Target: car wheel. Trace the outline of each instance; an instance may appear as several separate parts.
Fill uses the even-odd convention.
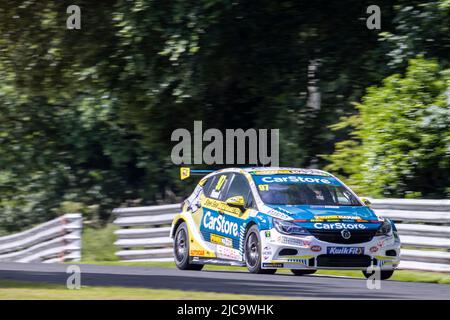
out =
[[[274,274],[277,269],[262,269],[261,264],[261,242],[258,228],[256,225],[252,225],[249,229],[246,235],[245,240],[244,254],[245,256],[245,262],[248,269],[251,273],[262,274]]]
[[[393,275],[394,271],[395,270],[383,270],[381,271],[380,272],[380,279],[382,280],[386,280],[390,278]],[[368,278],[373,274],[373,272],[367,273],[369,272],[363,271],[362,271],[365,277]]]
[[[174,258],[177,268],[183,270],[201,270],[204,266],[200,264],[192,264],[188,261],[190,260],[189,253],[189,236],[187,226],[185,222],[182,222],[179,226],[176,231],[174,239]]]
[[[294,275],[299,276],[313,274],[318,270],[303,270],[295,269],[291,269],[291,271]]]

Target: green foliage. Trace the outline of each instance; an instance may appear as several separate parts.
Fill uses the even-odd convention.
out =
[[[113,224],[109,224],[102,228],[88,227],[83,228],[82,243],[82,257],[83,261],[88,261],[92,263],[117,261],[118,259],[115,253],[117,251],[117,247],[113,244],[116,240],[116,235],[115,237],[114,232],[117,228]]]
[[[362,191],[374,196],[402,197],[407,196],[443,197],[449,188],[450,157],[450,70],[441,70],[437,62],[419,57],[411,60],[404,76],[397,74],[387,77],[382,86],[369,88],[361,103],[356,105],[360,115],[344,119],[335,129],[347,126],[354,126],[353,139],[337,143],[335,153],[328,158],[332,162],[327,168],[331,170],[338,171],[349,177],[349,183],[354,186],[359,186]]]
[[[71,208],[71,203],[97,225],[109,222],[112,208],[123,204],[149,204],[178,201],[191,190],[192,185],[177,182],[177,169],[170,161],[171,133],[178,128],[192,129],[194,120],[203,120],[203,128],[281,128],[281,165],[322,167],[327,162],[317,155],[332,153],[335,142],[347,139],[350,130],[333,131],[328,128],[337,119],[357,113],[351,102],[359,101],[367,87],[378,83],[394,71],[401,72],[408,58],[419,53],[439,59],[443,67],[448,66],[448,1],[430,2],[378,1],[382,14],[382,32],[367,29],[365,21],[369,1],[351,0],[346,2],[293,0],[231,2],[227,0],[202,0],[191,3],[184,0],[95,1],[77,0],[82,12],[81,30],[66,30],[66,10],[72,1],[4,0],[0,4],[0,224],[1,232],[12,232],[49,219]],[[320,106],[308,104],[312,87],[321,93]],[[351,153],[352,168],[362,166],[361,157]],[[361,152],[351,144],[340,143],[338,149],[351,148],[354,153]],[[415,171],[419,179],[428,172]],[[442,195],[441,186],[435,193]]]
[[[389,66],[397,69],[401,66],[405,66],[409,60],[420,54],[425,56],[439,58],[445,68],[449,67],[450,35],[450,0],[439,0],[437,1],[422,1],[405,3],[405,5],[395,5],[394,8],[396,15],[393,21],[394,27],[394,31],[388,31],[384,30],[380,34],[380,38],[389,50],[387,54],[390,58]]]

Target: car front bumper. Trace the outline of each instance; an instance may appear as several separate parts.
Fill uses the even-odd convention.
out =
[[[267,269],[277,268],[300,269],[320,269],[365,270],[371,266],[378,267],[382,270],[392,270],[396,268],[400,261],[400,241],[393,236],[375,236],[368,242],[352,244],[345,244],[333,243],[322,241],[311,235],[307,236],[290,236],[281,234],[275,229],[265,230],[260,232],[261,244],[261,258],[262,268]]]

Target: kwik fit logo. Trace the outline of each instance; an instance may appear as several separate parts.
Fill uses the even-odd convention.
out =
[[[328,247],[327,249],[327,253],[330,254],[349,254],[356,255],[363,254],[364,248],[360,247]]]

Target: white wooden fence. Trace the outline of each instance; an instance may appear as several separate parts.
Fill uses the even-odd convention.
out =
[[[372,206],[378,215],[389,218],[396,222],[402,244],[400,268],[433,271],[450,272],[450,200],[418,200],[396,199],[371,199]],[[120,250],[115,254],[123,261],[173,261],[172,242],[169,236],[170,224],[175,214],[180,211],[180,204],[125,208],[117,208],[113,212],[116,216],[114,223],[121,228],[115,232],[117,239],[115,244]]]
[[[54,262],[79,261],[81,257],[81,241],[82,219],[81,214],[76,213],[74,214],[66,214],[28,230],[18,233],[2,237],[0,237],[0,262],[44,262],[49,263]]]

